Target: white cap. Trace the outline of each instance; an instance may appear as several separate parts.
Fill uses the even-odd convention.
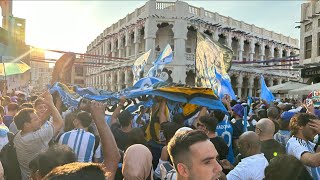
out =
[[[185,131],[191,131],[194,129],[187,127],[181,127],[183,128],[179,128],[175,133],[175,135]]]

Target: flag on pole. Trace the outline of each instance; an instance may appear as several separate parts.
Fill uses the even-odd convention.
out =
[[[223,45],[218,42],[211,39],[206,35],[198,32],[197,35],[196,59],[196,85],[200,87],[212,88],[215,94],[219,94],[218,93],[219,84],[217,80],[215,71],[223,77],[227,75],[229,68],[230,70],[233,53],[231,49]]]
[[[260,78],[261,84],[261,92],[260,97],[261,99],[266,101],[268,104],[275,99],[272,93],[268,88],[265,83],[263,75],[262,74]]]
[[[233,91],[229,75],[227,73],[224,77],[215,70],[215,75],[218,82],[218,94],[221,100],[223,98],[225,94],[227,94],[232,98],[230,99],[236,100],[236,97],[234,91]]]
[[[151,49],[149,51],[145,53],[141,56],[138,58],[137,58],[132,67],[132,71],[134,76],[134,81],[133,83],[137,82],[140,78],[143,78],[139,76],[141,76],[141,75],[144,71],[144,67],[147,63],[147,61],[150,55]]]
[[[153,62],[153,67],[150,68],[147,76],[150,77],[160,77],[160,75],[165,65],[171,63],[173,59],[173,53],[170,45],[168,44],[165,48],[160,54],[157,59]]]

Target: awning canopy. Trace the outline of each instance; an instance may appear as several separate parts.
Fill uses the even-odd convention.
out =
[[[294,82],[288,81],[288,82],[281,84],[276,85],[274,86],[268,87],[271,92],[277,94],[288,94],[289,91],[292,90],[300,88],[307,86],[307,84],[300,83],[298,82]]]
[[[311,91],[315,90],[319,90],[320,88],[320,83],[315,83],[317,84],[309,85],[308,85],[304,87],[297,89],[292,90],[287,93],[290,95],[308,95]]]

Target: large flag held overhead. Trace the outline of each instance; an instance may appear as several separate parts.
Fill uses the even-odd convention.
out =
[[[165,65],[171,63],[173,59],[173,53],[170,45],[168,44],[165,48],[160,54],[157,59],[153,62],[153,67],[151,67],[148,73],[148,77],[160,77],[160,75]]]
[[[218,82],[218,94],[221,100],[223,98],[225,94],[227,94],[232,98],[230,99],[236,100],[236,97],[234,91],[233,91],[229,75],[227,74],[226,74],[223,76],[220,74],[215,70],[215,75]]]
[[[229,48],[211,39],[206,35],[198,32],[197,35],[196,61],[196,86],[201,87],[212,88],[215,93],[219,92],[218,91],[218,82],[216,79],[215,70],[224,77],[229,70],[231,66],[232,57],[234,52]]]
[[[261,84],[261,92],[260,97],[261,99],[266,101],[268,104],[275,99],[272,93],[268,88],[265,83],[263,75],[262,74],[260,78]]]
[[[145,53],[137,59],[136,60],[133,65],[132,67],[132,71],[134,76],[134,83],[138,81],[141,77],[142,79],[141,75],[144,71],[144,67],[147,63],[147,61],[150,55],[151,49],[149,51]]]

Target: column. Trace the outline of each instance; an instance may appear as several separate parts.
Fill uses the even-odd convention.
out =
[[[267,58],[271,60],[272,59],[274,59],[274,48],[275,48],[273,43],[270,47],[270,56]],[[272,62],[268,64],[272,65],[275,64],[273,63],[275,62]]]
[[[126,31],[125,38],[126,55],[127,59],[130,55],[130,44],[131,46],[130,38],[131,40],[129,31]]]
[[[124,56],[122,54],[123,50],[122,43],[122,38],[119,34],[118,37],[118,42],[117,46],[118,52],[118,57],[122,58],[120,57]]]
[[[122,89],[123,79],[122,73],[123,75],[122,70],[118,70],[117,74],[118,72],[118,80],[117,78],[118,82],[117,83],[118,87],[118,91]]]
[[[230,31],[227,35],[227,46],[232,49],[232,34]]]
[[[187,25],[187,21],[179,19],[180,20],[176,19],[175,22],[173,29],[174,35],[174,48],[175,46],[174,53],[174,58],[173,63],[179,66],[175,66],[174,69],[172,76],[174,82],[180,82],[183,84],[185,83],[186,75],[186,66],[184,66],[188,63],[186,62],[185,49],[185,42],[187,39],[187,31],[188,33]]]
[[[273,86],[273,78],[269,78],[268,82],[269,80],[269,87]]]
[[[248,79],[248,86],[249,92],[248,96],[252,97],[253,93],[254,81],[255,77],[252,75],[250,75]]]
[[[255,39],[251,39],[250,43],[249,54],[249,60],[252,61],[253,61],[253,57],[255,53],[255,41],[256,43]]]
[[[242,89],[243,79],[243,75],[240,73],[237,78],[237,87],[236,85],[237,89],[237,95],[240,99],[242,96],[242,91],[241,93]]]
[[[216,28],[213,35],[213,39],[216,41],[220,40],[219,39],[219,33],[218,28]]]
[[[110,45],[110,40],[107,40],[106,43],[106,47],[105,45],[106,48],[105,53],[106,51],[106,56],[109,56],[110,52],[110,48],[111,44]]]
[[[130,87],[129,86],[129,71],[131,70],[127,69],[126,68],[125,72],[124,76],[125,74],[124,80],[126,88]]]
[[[151,51],[149,59],[151,61],[155,60],[154,59],[155,41],[157,29],[157,24],[155,20],[155,19],[150,17],[149,19],[148,17],[145,23],[145,37],[144,35],[145,43],[145,51],[149,51],[151,48]],[[147,64],[151,64],[153,62],[147,62]]]
[[[240,36],[240,38],[238,42],[238,51],[239,61],[243,61],[243,57],[244,45],[244,37],[242,36]]]
[[[116,46],[117,46],[113,37],[111,40],[111,49],[112,57],[116,57]]]
[[[263,61],[265,56],[265,44],[263,41],[260,45],[260,60]]]
[[[139,47],[140,39],[140,35],[138,27],[136,25],[134,32],[134,39],[135,53],[134,51],[135,59],[136,59],[139,53]]]

